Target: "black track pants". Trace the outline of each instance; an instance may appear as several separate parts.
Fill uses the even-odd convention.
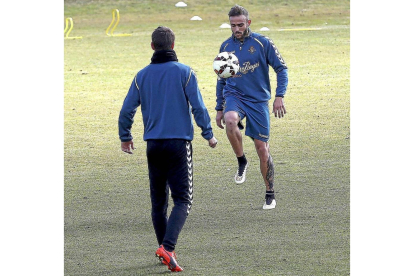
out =
[[[152,219],[154,228],[159,245],[163,244],[167,251],[173,251],[175,247],[180,232],[190,211],[193,198],[193,178],[192,145],[190,141],[175,139],[168,139],[164,140],[147,140],[147,154],[150,185],[150,191],[152,206]],[[167,213],[169,190],[171,190],[171,194],[174,204],[170,215],[168,219]]]

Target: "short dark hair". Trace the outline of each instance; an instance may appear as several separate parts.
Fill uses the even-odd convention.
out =
[[[246,19],[249,20],[249,14],[247,10],[243,7],[239,5],[235,4],[230,10],[228,14],[229,17],[235,16],[239,16],[242,15],[246,16]]]
[[[159,51],[160,50],[168,50],[172,49],[172,44],[173,44],[175,40],[175,36],[173,32],[170,28],[162,26],[157,27],[152,34],[152,42],[154,46],[155,50]]]

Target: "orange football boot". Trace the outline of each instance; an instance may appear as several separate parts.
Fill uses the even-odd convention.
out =
[[[173,272],[179,272],[183,271],[183,268],[180,267],[177,262],[175,258],[176,256],[175,252],[170,252],[165,249],[163,245],[162,245],[157,249],[156,254],[156,255],[164,265],[167,265],[169,270],[170,270]]]

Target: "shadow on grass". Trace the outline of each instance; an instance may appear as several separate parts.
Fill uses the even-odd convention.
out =
[[[139,275],[160,275],[169,274],[171,273],[166,266],[160,263],[156,263],[152,262],[151,263],[143,264],[136,264],[138,265],[123,268],[115,269],[110,271],[109,270],[107,275],[134,275],[132,276]]]

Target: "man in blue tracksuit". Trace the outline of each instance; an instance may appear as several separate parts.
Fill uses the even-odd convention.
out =
[[[271,98],[271,90],[269,76],[269,65],[273,68],[277,75],[277,85],[275,99],[272,110],[276,117],[282,118],[286,112],[283,99],[286,92],[288,82],[287,67],[278,50],[271,39],[260,34],[251,32],[249,28],[251,21],[247,10],[239,5],[234,5],[228,14],[232,32],[232,36],[222,43],[219,52],[232,52],[238,57],[240,68],[239,73],[228,79],[218,79],[216,89],[217,112],[216,123],[222,130],[226,125],[226,133],[238,161],[238,167],[235,177],[235,183],[240,184],[245,181],[248,163],[243,151],[242,136],[240,131],[243,127],[240,121],[246,118],[246,127],[245,134],[254,140],[255,147],[260,160],[260,169],[266,186],[265,203],[262,209],[273,209],[276,205],[274,190],[274,166],[269,148],[270,120],[268,102]]]
[[[143,138],[147,143],[147,155],[152,207],[152,220],[159,246],[155,254],[172,272],[178,272],[183,270],[176,261],[175,248],[179,234],[190,211],[193,198],[193,174],[192,151],[193,128],[192,113],[196,123],[202,130],[201,134],[204,139],[208,140],[209,146],[214,148],[218,142],[213,135],[210,118],[199,90],[195,73],[189,66],[179,63],[174,48],[175,36],[171,29],[164,27],[159,27],[153,31],[151,46],[154,52],[150,65],[139,71],[133,80],[119,115],[119,133],[122,151],[131,154],[134,148],[131,130],[134,116],[138,107],[141,106],[144,128]],[[169,190],[171,190],[174,206],[168,219],[167,213]]]

